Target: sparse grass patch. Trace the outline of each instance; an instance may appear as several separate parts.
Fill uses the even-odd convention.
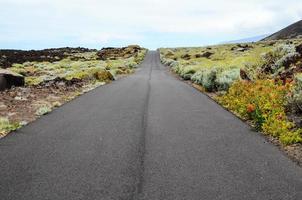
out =
[[[13,131],[19,128],[20,128],[20,124],[18,123],[12,123],[7,119],[9,118],[1,117],[0,118],[0,138],[6,135],[8,132]]]
[[[42,105],[44,106],[39,107],[37,111],[36,110],[36,115],[39,116],[45,115],[46,114],[50,112],[51,112],[51,107],[47,105]]]

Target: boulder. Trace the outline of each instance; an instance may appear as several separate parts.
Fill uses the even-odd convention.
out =
[[[214,53],[210,52],[206,51],[208,52],[205,52],[201,54],[196,54],[195,56],[196,58],[200,58],[204,57],[209,59]]]
[[[11,88],[13,86],[24,86],[25,82],[25,80],[23,76],[16,73],[14,73],[8,70],[2,69],[0,69],[0,91]]]
[[[296,46],[296,52],[298,52],[301,56],[302,54],[302,44],[298,44],[300,45]]]
[[[249,49],[244,48],[237,48],[236,51],[241,52],[243,52]]]
[[[237,44],[237,45],[232,47],[231,50],[234,51],[235,50],[239,52],[243,52],[248,50],[252,48],[252,46],[250,46],[247,44]]]

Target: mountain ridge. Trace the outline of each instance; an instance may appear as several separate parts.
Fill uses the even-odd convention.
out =
[[[300,20],[284,28],[279,31],[276,32],[261,40],[262,41],[278,40],[281,39],[292,39],[300,37],[302,37],[302,20]]]

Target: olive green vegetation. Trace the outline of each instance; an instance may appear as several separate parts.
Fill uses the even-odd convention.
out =
[[[21,125],[18,123],[14,123],[10,122],[7,118],[1,117],[0,118],[0,138],[6,134],[8,132],[18,129]]]
[[[215,93],[214,98],[222,105],[243,119],[249,120],[256,129],[278,139],[282,144],[287,145],[302,142],[302,124],[300,123],[302,118],[302,73],[302,39],[294,39],[290,40],[283,40],[263,42],[239,44],[230,44],[193,48],[164,48],[160,49],[161,61],[184,79],[189,80],[203,87],[203,91]]]
[[[42,105],[41,108],[40,106],[36,112],[36,115],[39,116],[45,115],[46,114],[52,111],[51,110],[52,108],[50,106],[46,105]]]
[[[25,78],[26,85],[37,85],[43,82],[53,80],[57,78],[61,78],[67,80],[77,79],[82,80],[86,80],[109,81],[115,78],[116,75],[132,73],[134,68],[136,68],[143,59],[147,50],[141,50],[135,57],[125,58],[118,58],[115,60],[107,60],[103,61],[98,59],[97,52],[78,53],[77,55],[73,55],[73,57],[80,57],[80,59],[75,60],[71,58],[67,58],[60,61],[51,63],[49,62],[26,62],[22,64],[13,64],[13,67],[9,69],[14,72],[18,73],[24,76]]]
[[[190,80],[203,86],[208,92],[219,91],[226,91],[234,81],[240,79],[240,69],[245,69],[249,72],[256,71],[259,66],[263,65],[264,57],[275,49],[285,44],[291,43],[293,45],[301,43],[301,40],[292,40],[288,41],[283,41],[263,42],[239,44],[227,44],[203,47],[181,48],[161,48],[160,53],[161,59],[164,64],[169,66],[179,75],[186,80]],[[252,79],[253,74],[251,74]]]
[[[160,49],[162,62],[171,66],[173,70],[186,80],[190,80],[203,86],[207,91],[222,90],[226,90],[233,81],[239,78],[240,71],[238,70],[246,63],[251,63],[253,64],[259,62],[261,54],[269,51],[271,47],[260,45],[252,45],[252,48],[243,52],[236,50],[240,48],[230,44],[231,45],[220,45],[208,47],[194,48],[163,49]]]
[[[288,107],[292,113],[296,113],[298,114],[302,113],[302,73],[299,73],[295,74],[295,84],[292,91],[292,95],[288,97]]]

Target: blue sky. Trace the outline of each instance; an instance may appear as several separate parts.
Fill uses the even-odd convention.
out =
[[[199,46],[217,43],[271,33],[276,31],[302,18],[302,0],[251,0],[247,1],[239,0],[228,1],[224,0],[126,0],[47,0],[0,0],[0,48],[31,49],[37,49],[68,46],[80,46],[98,49],[107,46],[124,46],[130,44],[138,44],[151,49],[155,49],[159,47]]]

